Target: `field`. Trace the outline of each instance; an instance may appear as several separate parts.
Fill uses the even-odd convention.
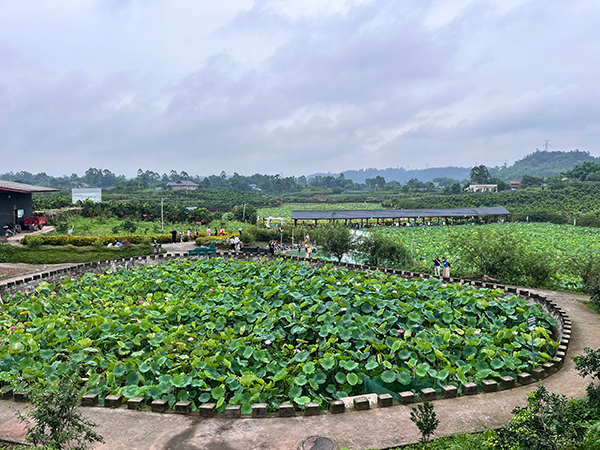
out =
[[[274,207],[263,207],[258,209],[258,214],[261,219],[269,217],[281,217],[288,220],[291,220],[291,212],[294,210],[363,210],[384,209],[379,202],[362,202],[360,203],[286,203],[280,206]]]
[[[468,286],[453,285],[443,286],[439,280],[408,281],[378,273],[361,273],[273,261],[265,264],[214,260],[182,261],[66,280],[57,285],[43,283],[30,298],[19,294],[0,312],[0,325],[6,332],[0,344],[0,380],[20,390],[39,379],[55,379],[74,369],[79,371],[88,392],[106,395],[142,396],[147,399],[166,398],[172,407],[176,401],[190,399],[196,408],[200,403],[214,401],[221,413],[226,405],[241,404],[243,413],[249,412],[251,403],[266,402],[271,410],[281,403],[292,401],[299,405],[315,400],[325,407],[330,399],[363,393],[363,382],[377,383],[394,391],[493,378],[529,370],[531,336],[524,319],[531,312],[537,316],[540,325],[534,332],[537,364],[547,361],[558,344],[550,339],[546,329],[555,322],[538,308],[500,291],[476,290]]]
[[[411,249],[414,258],[426,272],[432,272],[432,261],[435,255],[444,256],[453,264],[452,273],[459,275],[469,274],[476,271],[470,261],[459,260],[450,244],[453,238],[468,241],[471,233],[481,227],[488,229],[493,233],[504,230],[514,233],[528,251],[543,251],[548,257],[547,263],[555,267],[559,287],[566,288],[574,288],[580,281],[576,275],[572,273],[571,264],[573,258],[584,252],[596,251],[600,250],[600,229],[543,223],[506,223],[484,225],[403,227],[399,228],[391,227],[381,228],[381,232]]]

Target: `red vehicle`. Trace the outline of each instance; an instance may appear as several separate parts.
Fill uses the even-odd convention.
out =
[[[29,228],[29,229],[34,231],[41,230],[46,223],[46,215],[42,213],[35,213],[30,217],[24,219],[24,223],[25,227]]]

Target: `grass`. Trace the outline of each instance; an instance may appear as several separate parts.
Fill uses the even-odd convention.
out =
[[[124,220],[117,218],[93,217],[85,217],[76,215],[69,218],[67,221],[63,222],[65,230],[60,230],[61,226],[57,226],[57,230],[51,234],[65,234],[66,229],[73,225],[74,227],[72,234],[76,236],[108,236],[118,234],[147,234],[152,235],[161,233],[161,225],[160,221],[153,222],[151,221],[142,221],[128,220],[128,223],[133,223],[136,227],[135,231],[127,230],[123,227]],[[165,222],[165,233],[169,233],[173,226],[173,224]],[[176,224],[178,229],[185,227],[186,231],[189,224]],[[115,234],[114,230],[118,230]]]
[[[89,262],[122,258],[141,256],[150,254],[150,246],[142,244],[127,248],[123,247],[116,248],[98,247],[52,246],[28,247],[21,247],[2,245],[0,249],[0,262],[13,263],[44,264],[75,263]]]
[[[277,207],[262,207],[258,209],[258,214],[261,219],[271,216],[272,217],[281,217],[288,220],[291,220],[291,211],[296,210],[364,210],[383,209],[380,202],[362,202],[360,203],[286,203]]]
[[[413,444],[409,444],[391,449],[394,450],[420,450],[424,449],[429,450],[483,450],[489,447],[487,445],[488,440],[492,440],[497,433],[493,430],[487,430],[483,433],[465,434],[460,434],[448,437],[443,437],[435,439],[427,443],[425,447],[422,443]],[[350,449],[340,449],[343,450],[352,450]]]

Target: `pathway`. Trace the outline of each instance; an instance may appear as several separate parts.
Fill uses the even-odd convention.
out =
[[[97,430],[107,442],[94,448],[117,450],[149,449],[164,450],[293,450],[305,437],[317,435],[328,437],[336,441],[340,448],[347,447],[359,450],[387,448],[419,440],[418,430],[410,420],[410,406],[395,406],[390,408],[348,413],[337,415],[323,414],[317,417],[306,417],[228,420],[223,418],[201,419],[195,417],[99,408],[86,408],[84,413],[99,426]],[[474,432],[501,426],[509,420],[514,406],[524,405],[526,393],[535,389],[535,384],[506,391],[448,400],[437,400],[434,404],[440,423],[437,435],[450,435],[462,432]],[[552,392],[560,392],[570,397],[583,397],[589,380],[578,376],[571,358],[582,353],[585,347],[600,348],[600,316],[581,303],[586,297],[573,294],[533,290],[550,298],[568,313],[572,320],[572,337],[565,364],[561,370],[544,381],[545,386]],[[23,406],[10,401],[0,401],[0,435],[17,439],[23,438],[23,431],[10,408]]]

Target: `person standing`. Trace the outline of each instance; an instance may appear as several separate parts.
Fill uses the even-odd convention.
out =
[[[187,236],[188,242],[192,240],[191,239],[192,233],[190,228],[188,228],[187,232]]]
[[[183,243],[184,241],[184,233],[182,229],[179,232],[179,237],[180,243]]]
[[[450,264],[445,257],[443,259],[442,257],[443,273],[443,277],[446,278],[450,278]]]
[[[211,230],[209,226],[206,231],[206,235],[209,236],[211,236]]]
[[[433,258],[434,268],[434,276],[439,277],[440,275],[440,268],[441,262],[439,258],[439,256],[435,256],[434,260]]]
[[[177,230],[174,228],[171,233],[172,240],[172,244],[176,243],[177,237]]]
[[[234,240],[234,244],[235,252],[238,254],[241,248],[241,242],[238,236],[235,236]]]

